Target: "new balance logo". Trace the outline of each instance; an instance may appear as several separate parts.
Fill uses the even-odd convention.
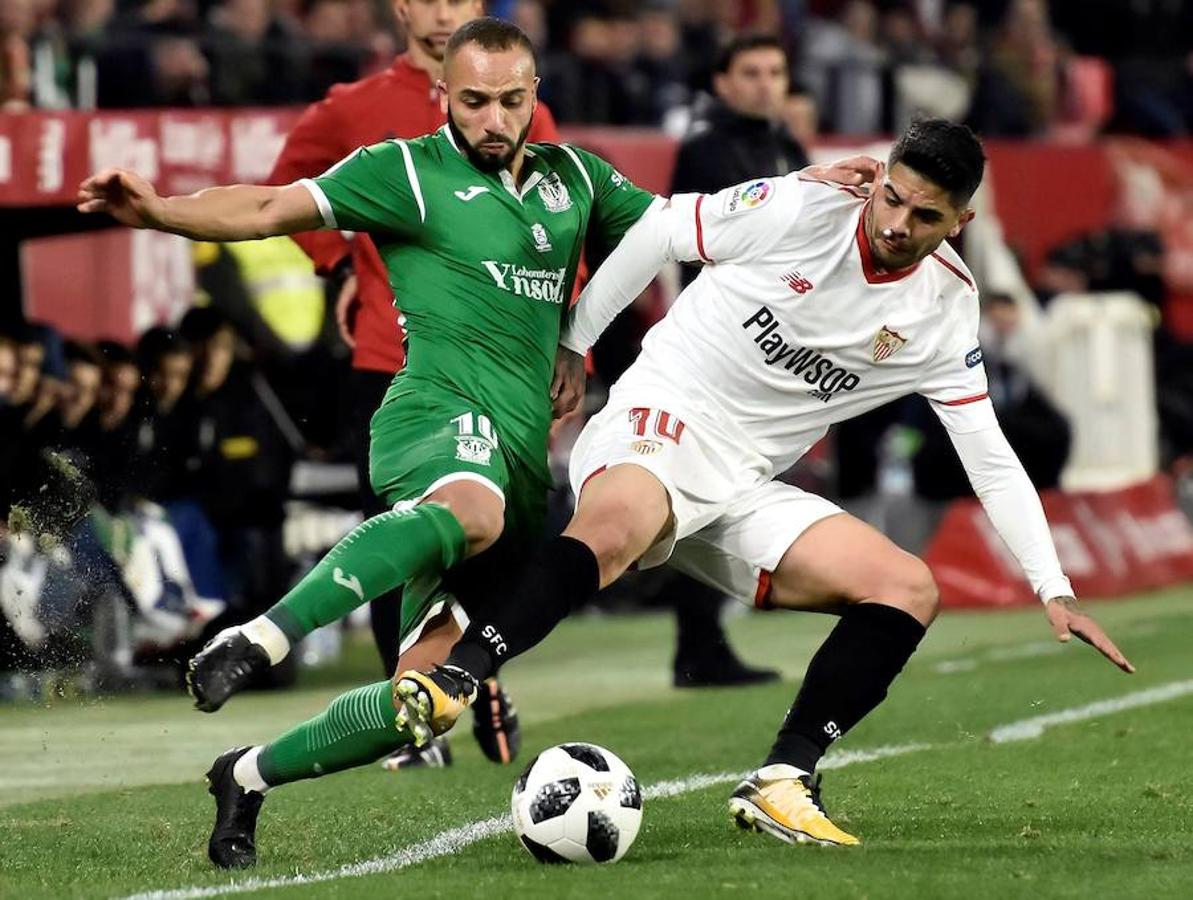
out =
[[[454,191],[455,196],[463,202],[468,202],[481,194],[489,192],[489,188],[482,186],[471,185],[464,191]]]
[[[365,598],[362,585],[358,578],[354,575],[345,575],[341,568],[336,567],[333,572],[333,579],[335,583],[351,591],[363,602]]]
[[[788,286],[795,293],[802,295],[813,289],[814,285],[797,271],[794,270],[782,275],[780,280]]]

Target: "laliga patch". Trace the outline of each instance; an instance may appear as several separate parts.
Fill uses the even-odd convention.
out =
[[[974,368],[983,361],[983,354],[981,348],[977,347],[966,354],[964,360],[967,368]]]
[[[769,179],[761,179],[752,182],[748,182],[733,188],[726,200],[723,212],[723,216],[729,216],[759,208],[767,203],[775,192],[773,181]]]

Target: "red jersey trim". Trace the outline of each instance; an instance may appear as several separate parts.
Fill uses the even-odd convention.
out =
[[[944,401],[938,400],[932,401],[944,406],[958,406],[980,401],[988,397],[988,393],[983,393],[955,400]]]
[[[888,283],[902,280],[915,272],[919,267],[920,263],[905,269],[890,271],[881,269],[875,265],[864,225],[866,212],[870,205],[870,201],[863,205],[859,218],[856,231],[856,241],[861,261],[863,272],[867,282],[871,284]]]
[[[764,569],[760,569],[757,582],[757,586],[754,598],[754,604],[757,609],[767,609],[771,608],[769,597],[771,591],[772,573]]]
[[[966,284],[972,290],[976,290],[973,282],[961,271],[937,253],[934,252],[930,255]]]
[[[580,489],[577,495],[577,501],[582,493],[586,485],[593,479],[607,469],[607,465],[601,465],[587,476],[585,478],[581,485]]]
[[[696,243],[698,253],[702,260],[708,263],[712,263],[705,250],[703,238],[703,233],[701,217],[701,208],[705,195],[701,193],[697,198],[695,206],[695,221]]]

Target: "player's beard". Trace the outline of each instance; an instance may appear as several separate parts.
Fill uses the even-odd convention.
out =
[[[513,143],[506,136],[486,133],[477,144],[500,141],[510,149],[499,155],[483,153],[468,141],[456,124],[449,108],[448,115],[448,125],[458,146],[463,147],[470,160],[477,169],[487,173],[495,173],[509,166],[516,154],[526,142],[531,123],[529,121]]]

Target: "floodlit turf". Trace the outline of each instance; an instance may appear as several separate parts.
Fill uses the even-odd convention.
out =
[[[1056,646],[1040,611],[947,615],[939,621],[882,708],[838,745],[837,752],[917,744],[928,748],[826,772],[824,798],[839,824],[863,837],[860,849],[795,847],[735,829],[726,815],[727,783],[646,801],[639,840],[623,862],[606,868],[540,867],[505,833],[471,841],[465,826],[507,812],[509,792],[520,765],[501,769],[483,760],[463,728],[454,769],[393,775],[371,767],[281,789],[267,798],[259,829],[260,866],[236,875],[212,872],[203,853],[212,805],[199,782],[208,762],[225,747],[267,738],[337,694],[336,676],[373,677],[366,647],[353,647],[343,667],[311,677],[299,691],[238,697],[214,717],[193,713],[181,696],[35,708],[0,707],[0,898],[114,897],[142,891],[213,887],[248,879],[288,881],[256,893],[276,897],[621,898],[744,896],[833,898],[1190,897],[1193,888],[1193,694],[1046,728],[1038,738],[996,745],[987,736],[998,726],[1193,678],[1193,592],[1178,591],[1090,607],[1140,669],[1125,677],[1084,645]],[[667,685],[673,625],[668,617],[587,618],[569,622],[541,649],[510,666],[508,681],[523,715],[526,745],[519,764],[545,746],[570,739],[599,742],[624,757],[645,784],[744,770],[761,760],[810,654],[832,624],[824,617],[778,614],[741,616],[730,624],[734,642],[752,662],[779,665],[789,678],[781,685],[733,691],[676,692]],[[341,866],[372,860],[388,871],[359,877],[327,877]],[[315,884],[293,885],[298,874],[325,877]],[[426,843],[444,832],[463,840]]]

